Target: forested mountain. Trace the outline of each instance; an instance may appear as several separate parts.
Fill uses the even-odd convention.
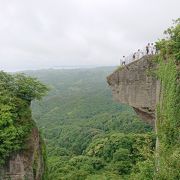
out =
[[[114,70],[114,67],[100,67],[102,68],[82,69],[60,70],[55,70],[51,69],[47,70],[31,71],[25,73],[36,77],[50,87],[49,95],[41,102],[34,102],[32,106],[34,118],[41,130],[47,145],[47,157],[49,168],[49,179],[115,179],[130,178],[130,175],[139,170],[139,162],[145,163],[147,154],[153,154],[154,144],[154,136],[151,134],[152,128],[140,121],[132,109],[124,105],[113,102],[111,92],[106,82],[107,75]]]

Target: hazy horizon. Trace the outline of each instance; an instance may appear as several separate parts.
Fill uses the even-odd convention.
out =
[[[65,65],[63,66],[58,66],[43,68],[36,68],[32,69],[34,68],[28,69],[23,68],[21,69],[11,69],[3,70],[2,68],[2,71],[5,71],[11,73],[11,72],[14,73],[23,72],[30,71],[34,71],[49,70],[64,70],[79,69],[86,69],[101,68],[107,68],[116,67],[116,65],[103,65],[105,66],[101,65],[79,65],[71,66]]]
[[[62,1],[54,0],[50,1],[44,0],[35,1],[13,0],[8,1],[1,1],[0,12],[0,70],[11,71],[19,71],[33,69],[46,69],[61,66],[118,66],[120,58],[124,55],[126,56],[140,48],[144,47],[147,43],[156,41],[159,38],[163,37],[163,31],[172,25],[172,19],[177,19],[180,15],[179,10],[180,4],[180,0],[161,0],[157,1],[153,0],[147,2],[143,0],[124,0],[120,1],[116,0],[70,0]]]

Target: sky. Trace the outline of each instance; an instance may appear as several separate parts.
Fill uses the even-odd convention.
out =
[[[180,0],[0,0],[0,70],[13,71],[31,69],[40,69],[64,66],[105,66],[118,65],[120,58],[124,55],[126,56],[140,48],[142,48],[149,42],[153,42],[163,37],[163,31],[172,25],[172,19],[176,19],[180,17]]]

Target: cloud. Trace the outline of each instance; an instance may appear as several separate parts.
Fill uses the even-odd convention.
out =
[[[65,0],[67,1],[59,0],[30,0],[11,0],[5,1],[1,0],[0,13],[0,69],[9,70],[41,68],[45,68],[64,65],[117,65],[121,56],[126,55],[142,47],[148,42],[154,41],[161,37],[164,30],[171,25],[172,20],[179,17],[180,0],[153,0],[149,1],[145,0]]]

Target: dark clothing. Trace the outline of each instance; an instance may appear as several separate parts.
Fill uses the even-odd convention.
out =
[[[149,52],[149,48],[150,47],[146,46],[146,53],[148,56]]]
[[[135,60],[136,56],[135,52],[133,55],[133,60]]]

